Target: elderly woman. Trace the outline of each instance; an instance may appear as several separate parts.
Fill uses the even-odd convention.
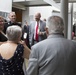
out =
[[[1,44],[6,41],[7,41],[7,39],[4,33],[3,34],[4,25],[4,21],[3,17],[0,16],[0,44]]]
[[[7,42],[2,44],[1,46],[0,44],[0,75],[24,75],[23,69],[22,68],[24,60],[24,58],[28,58],[27,59],[29,58],[30,50],[26,45],[27,44],[22,43],[22,45],[20,41],[21,39],[22,31],[20,27],[18,26],[9,26],[7,29],[6,33],[8,40]]]

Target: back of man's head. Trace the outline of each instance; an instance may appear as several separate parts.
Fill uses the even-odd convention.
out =
[[[50,16],[46,22],[46,27],[47,25],[48,29],[49,34],[54,33],[61,33],[62,34],[64,29],[64,25],[63,20],[61,17],[57,16],[51,16],[51,18]]]

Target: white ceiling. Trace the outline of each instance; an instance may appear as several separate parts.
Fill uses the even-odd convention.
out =
[[[50,6],[51,5],[51,1],[53,1],[57,4],[59,4],[61,0],[20,0],[18,3],[18,1],[16,2],[13,1],[13,5],[15,3],[25,6]],[[76,0],[68,0],[68,2],[72,3],[76,3]],[[49,3],[47,2],[49,1]]]
[[[69,4],[68,5],[68,11],[70,12],[71,7],[71,3],[73,3],[73,14],[74,12],[73,16],[75,20],[76,18],[76,0],[68,0]],[[61,3],[59,2],[62,0],[52,0],[55,1],[56,4],[60,6]]]
[[[20,9],[20,7],[23,8],[25,11],[25,7],[34,6],[49,6],[53,5],[54,7],[58,8],[59,11],[60,9],[61,4],[60,6],[61,3],[59,2],[62,0],[24,0],[17,2],[13,2],[13,5],[16,5],[17,4]],[[69,4],[68,9],[70,12],[70,6],[72,2],[73,4],[73,12],[75,13],[74,16],[76,19],[76,0],[68,0],[69,3],[68,6]]]
[[[76,0],[68,0],[71,4],[72,2],[75,3],[76,1]],[[61,0],[53,0],[57,3],[60,3]]]
[[[60,4],[62,4],[60,3],[61,0],[21,0],[21,1],[19,1],[19,2],[17,1],[17,2],[13,2],[13,5],[16,5],[16,4],[19,5],[18,7],[20,6],[20,7],[28,7],[28,6],[51,6],[52,5],[55,6],[56,8],[60,9]],[[69,3],[69,7],[68,10],[70,10],[70,3],[72,2],[74,6],[74,12],[76,12],[76,0],[68,0],[70,3]],[[20,5],[21,5],[21,6]]]

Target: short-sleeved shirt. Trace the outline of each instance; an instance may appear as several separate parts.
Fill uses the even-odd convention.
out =
[[[21,68],[23,68],[23,64],[24,60],[22,56],[23,56],[24,49],[23,45],[19,44],[18,45],[14,54],[11,58],[7,60],[8,59],[3,59],[3,58],[0,54],[0,75],[24,75],[23,69]]]

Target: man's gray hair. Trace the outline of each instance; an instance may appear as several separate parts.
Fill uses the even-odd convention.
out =
[[[64,27],[63,19],[61,17],[57,16],[51,16],[51,18],[50,16],[46,22],[46,27],[48,28],[49,34],[54,33],[63,33]]]
[[[6,31],[6,33],[8,40],[16,42],[16,40],[17,42],[20,37],[21,39],[22,34],[22,29],[18,26],[12,25],[14,26],[9,26]]]

